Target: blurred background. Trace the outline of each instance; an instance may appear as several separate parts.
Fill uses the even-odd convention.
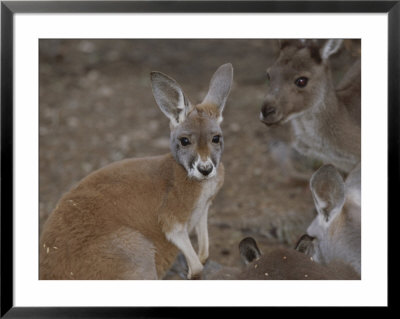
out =
[[[274,62],[279,52],[277,41],[260,39],[238,40],[201,39],[197,40],[158,40],[115,39],[109,40],[40,40],[39,70],[40,78],[40,144],[39,148],[40,172],[39,214],[41,227],[62,195],[89,173],[112,162],[126,158],[157,155],[169,152],[169,122],[157,106],[152,95],[149,72],[156,70],[167,74],[177,81],[193,103],[200,103],[206,94],[211,76],[221,64],[231,62],[234,67],[234,83],[224,111],[223,129],[225,148],[222,160],[225,166],[225,182],[209,211],[210,267],[218,268],[222,265],[237,267],[241,265],[238,249],[239,241],[248,235],[254,237],[264,253],[278,246],[293,247],[315,215],[311,194],[308,185],[308,180],[321,163],[298,154],[290,147],[291,135],[290,125],[269,128],[260,122],[258,118],[266,88],[266,68]],[[335,81],[339,80],[358,53],[360,42],[350,41],[332,59]],[[183,274],[182,266],[178,261],[166,279],[181,279]]]

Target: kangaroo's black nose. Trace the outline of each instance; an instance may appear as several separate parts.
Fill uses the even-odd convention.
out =
[[[213,167],[210,165],[205,166],[199,165],[198,164],[197,168],[199,172],[205,176],[208,176],[212,171]]]
[[[265,118],[272,114],[275,114],[276,110],[275,107],[270,106],[268,103],[264,103],[262,106],[261,111],[262,114],[264,118]]]

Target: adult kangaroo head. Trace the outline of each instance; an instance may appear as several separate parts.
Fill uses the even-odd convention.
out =
[[[284,123],[302,114],[307,110],[319,105],[326,99],[330,97],[328,93],[334,92],[334,88],[331,77],[331,73],[328,61],[330,56],[339,50],[343,41],[339,39],[333,39],[326,42],[322,47],[315,40],[286,40],[280,41],[280,55],[273,65],[267,69],[267,76],[269,84],[265,98],[260,113],[260,120],[267,125]]]

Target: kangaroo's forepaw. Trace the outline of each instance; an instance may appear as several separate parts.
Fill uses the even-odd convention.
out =
[[[201,280],[201,272],[200,274],[192,275],[191,278],[188,279],[192,280]]]
[[[199,259],[202,265],[204,265],[207,261],[209,257],[208,249],[206,250],[202,250],[204,249],[200,250],[199,255],[198,253]]]
[[[187,276],[187,279],[192,280],[197,280],[201,279],[202,271],[203,271],[203,267],[202,267],[197,270],[192,272],[190,269]]]
[[[202,257],[201,256],[200,261],[204,266],[206,264],[208,260],[208,256],[204,256],[206,257]]]

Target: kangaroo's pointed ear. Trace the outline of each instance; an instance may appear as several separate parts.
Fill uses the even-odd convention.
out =
[[[175,80],[160,72],[151,72],[151,81],[153,94],[156,101],[158,105],[161,110],[170,120],[172,127],[176,127],[176,126],[184,121],[188,112],[191,107],[191,103],[190,102],[185,95],[183,91]]]
[[[329,39],[331,40],[327,40],[325,44],[322,47],[320,51],[321,56],[323,60],[325,60],[335,53],[338,52],[342,45],[343,41],[343,39]]]
[[[315,239],[307,234],[305,234],[301,236],[301,237],[298,241],[295,247],[295,250],[310,256],[314,255],[314,247],[313,240]]]
[[[282,50],[286,47],[294,46],[297,47],[300,42],[298,40],[292,39],[278,39],[278,43],[280,50]]]
[[[244,239],[239,243],[239,249],[242,260],[247,264],[251,262],[260,258],[261,254],[256,242],[252,237],[248,237]]]
[[[216,105],[219,111],[220,115],[219,121],[222,121],[222,112],[229,94],[232,82],[233,76],[233,69],[232,64],[228,63],[219,67],[211,79],[208,92],[202,103],[207,104],[211,104]]]
[[[345,199],[345,185],[342,177],[333,165],[328,164],[321,167],[313,174],[310,180],[310,186],[316,208],[323,221],[329,224],[337,214],[340,213],[343,207]]]
[[[281,50],[285,48],[286,47],[294,47],[298,49],[301,49],[306,47],[307,46],[314,46],[318,45],[318,41],[315,39],[278,39],[278,43]]]

